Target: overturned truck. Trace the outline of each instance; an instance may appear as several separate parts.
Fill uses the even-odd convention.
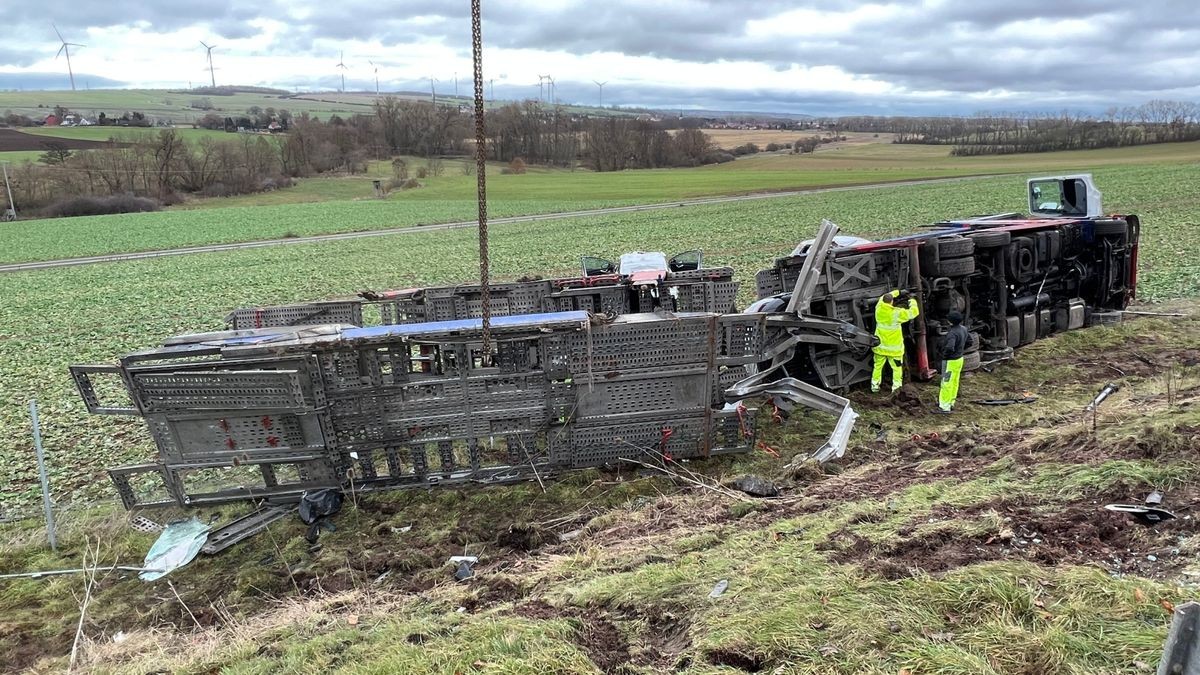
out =
[[[364,293],[359,298],[236,310],[226,317],[227,330],[171,338],[155,348],[127,355],[116,365],[73,365],[71,373],[90,413],[143,416],[158,450],[157,461],[109,470],[125,507],[213,504],[245,499],[264,500],[274,505],[213,535],[209,551],[231,544],[286,511],[305,491],[328,488],[363,491],[545,479],[563,471],[630,460],[658,462],[751,451],[755,445],[758,400],[787,409],[796,404],[834,414],[833,433],[812,455],[820,462],[843,454],[856,414],[837,392],[868,378],[875,299],[892,288],[909,288],[925,310],[910,335],[912,367],[920,376],[933,371],[928,355],[950,309],[963,311],[973,332],[972,360],[1005,358],[1016,348],[1046,334],[1110,320],[1134,296],[1138,225],[1136,217],[1100,217],[1099,195],[1087,176],[1030,180],[1031,217],[1006,214],[939,223],[933,231],[879,243],[845,239],[826,221],[816,237],[756,276],[759,300],[743,313],[732,313],[737,289],[730,268],[703,268],[698,253],[668,259],[661,254],[629,253],[618,265],[586,257],[580,278],[527,280],[494,286],[491,351],[483,354],[480,288],[474,285]],[[99,378],[117,378],[119,388],[98,386]]]
[[[192,506],[251,499],[275,504],[213,534],[207,549],[212,552],[238,541],[282,513],[306,491],[331,488],[357,491],[542,480],[566,470],[630,461],[663,462],[750,451],[755,445],[758,396],[785,407],[798,403],[834,414],[836,432],[813,456],[821,461],[843,454],[856,415],[844,398],[802,382],[748,377],[744,366],[790,350],[801,341],[852,343],[869,350],[874,337],[845,323],[799,313],[746,314],[665,310],[618,313],[569,309],[531,313],[499,313],[490,320],[491,349],[483,353],[481,319],[471,301],[476,287],[457,287],[456,294],[371,294],[375,299],[234,311],[231,330],[175,337],[154,348],[124,356],[117,365],[73,365],[72,377],[91,413],[143,416],[158,450],[157,462],[109,469],[126,508],[174,504]],[[587,302],[615,287],[601,283],[583,287],[581,293],[540,281],[524,283],[507,296],[534,302]],[[364,306],[378,306],[388,322],[364,327],[346,320],[361,318]],[[395,302],[450,297],[451,301],[398,312]],[[691,286],[725,283],[663,277],[645,283]],[[125,399],[113,398],[116,387],[101,385],[102,378],[118,378]],[[623,282],[627,300],[643,294],[638,285]],[[339,323],[312,323],[312,316],[327,317],[341,311]],[[459,314],[424,321],[441,306]],[[659,301],[692,296],[666,289]],[[700,292],[694,297],[726,301],[724,295]]]
[[[877,242],[851,237],[836,237],[809,295],[793,292],[805,271],[813,241],[801,243],[791,255],[777,259],[771,268],[756,273],[757,300],[747,308],[747,312],[800,311],[833,318],[872,332],[877,298],[892,289],[908,290],[920,303],[921,313],[906,333],[908,368],[917,379],[929,379],[940,366],[935,358],[938,342],[950,326],[947,316],[952,309],[962,312],[972,340],[964,356],[964,370],[974,370],[986,363],[1011,358],[1013,350],[1053,333],[1120,321],[1121,311],[1135,298],[1140,221],[1135,215],[1103,215],[1101,195],[1088,175],[1028,179],[1029,214],[1009,213],[938,222],[929,227],[933,231]],[[870,356],[834,345],[809,344],[769,363],[788,375],[835,392],[870,380]]]

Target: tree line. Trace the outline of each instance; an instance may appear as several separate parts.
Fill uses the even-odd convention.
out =
[[[11,170],[14,199],[21,213],[51,215],[103,212],[107,205],[117,212],[178,203],[187,195],[226,196],[274,189],[292,184],[292,179],[331,172],[354,173],[365,172],[368,161],[415,155],[427,158],[431,166],[445,157],[467,157],[473,152],[474,130],[473,116],[466,109],[386,96],[376,102],[371,113],[321,120],[303,113],[295,117],[285,110],[251,109],[236,118],[201,118],[196,126],[230,129],[230,123],[245,130],[263,129],[266,124],[283,133],[252,133],[187,140],[174,128],[110,139],[104,148],[75,152],[49,138],[40,162],[17,165]],[[591,118],[574,115],[558,106],[549,107],[530,100],[489,110],[486,125],[489,157],[517,168],[529,163],[571,167],[582,164],[598,171],[696,165],[733,160],[733,154],[716,148],[711,138],[693,125],[621,117]],[[405,175],[395,181],[406,188],[416,184]],[[758,150],[757,146],[738,149],[738,155]],[[130,197],[147,201],[135,202],[115,197]]]
[[[1200,140],[1200,103],[1155,100],[1138,106],[1112,107],[1099,116],[1067,112],[1055,114],[979,114],[968,117],[844,117],[834,121],[842,130],[896,134],[892,142],[954,146],[950,154],[961,156],[987,155],[1135,146],[1156,143]]]

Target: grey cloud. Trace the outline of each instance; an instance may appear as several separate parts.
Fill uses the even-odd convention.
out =
[[[1164,0],[1136,5],[1125,0],[953,0],[931,6],[917,0],[879,0],[887,11],[859,22],[851,34],[830,37],[814,31],[801,37],[765,38],[750,35],[750,21],[770,21],[799,6],[794,0],[763,0],[745,3],[726,0],[575,0],[557,8],[516,1],[484,3],[484,28],[487,47],[560,50],[575,54],[612,52],[701,63],[754,60],[782,72],[795,66],[837,66],[853,77],[872,77],[914,94],[887,99],[921,107],[928,98],[917,94],[947,91],[952,102],[982,91],[1020,92],[1029,101],[1134,103],[1149,98],[1190,96],[1200,84],[1200,4],[1192,0]],[[467,3],[438,0],[409,0],[382,6],[375,0],[346,0],[337,3],[308,0],[261,0],[251,3],[222,0],[182,4],[174,0],[111,0],[107,2],[41,6],[15,2],[0,8],[0,25],[18,26],[18,33],[44,37],[48,49],[55,42],[49,23],[56,20],[68,38],[81,42],[84,27],[126,25],[142,21],[161,31],[202,24],[224,39],[251,37],[258,33],[247,21],[257,15],[286,23],[286,28],[257,52],[265,55],[306,53],[335,59],[339,42],[378,41],[387,49],[413,49],[425,41],[440,42],[466,55],[470,49]],[[863,7],[869,0],[808,0],[802,7],[838,13]],[[1058,25],[1072,19],[1084,20],[1096,36],[1083,40],[1056,35]],[[28,53],[0,49],[0,64],[29,64]],[[792,104],[769,93],[742,92],[737,100]],[[1021,22],[1038,18],[1037,28],[1021,32]]]

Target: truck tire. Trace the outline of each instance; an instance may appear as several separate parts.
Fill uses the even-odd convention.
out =
[[[969,332],[969,340],[967,345],[964,349],[964,353],[970,353],[979,351],[981,344],[981,337],[979,333],[975,332]]]
[[[963,371],[973,371],[979,369],[981,365],[981,359],[979,351],[968,353],[963,355]]]
[[[978,352],[981,362],[992,362],[1010,359],[1013,357],[1014,351],[1011,347],[1007,347],[997,350],[982,350]]]
[[[1099,236],[1114,235],[1127,235],[1128,231],[1128,225],[1127,221],[1120,219],[1099,219],[1095,221],[1094,228],[1095,234]]]
[[[1011,234],[1007,231],[981,231],[967,235],[974,243],[976,249],[993,248],[1005,246],[1011,243]]]
[[[941,277],[956,277],[967,276],[975,272],[975,259],[972,257],[963,257],[944,260],[940,260],[936,268],[936,274]]]
[[[950,236],[938,239],[938,258],[943,261],[947,259],[965,257],[973,254],[975,247],[975,242],[971,239],[965,237],[955,236]]]

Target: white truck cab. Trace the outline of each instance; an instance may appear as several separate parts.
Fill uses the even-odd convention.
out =
[[[1103,215],[1101,192],[1095,186],[1091,174],[1077,174],[1073,175],[1035,178],[1027,180],[1030,216],[1037,218],[1097,218]]]

